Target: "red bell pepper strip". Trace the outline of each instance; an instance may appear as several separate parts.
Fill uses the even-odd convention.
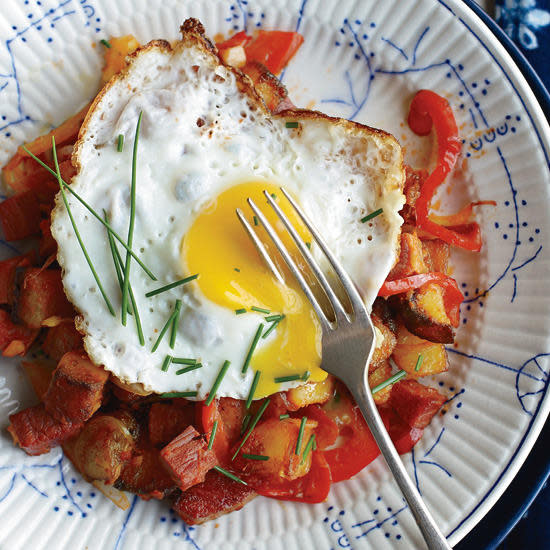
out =
[[[378,293],[379,296],[386,297],[402,293],[419,288],[433,281],[443,287],[444,291],[444,303],[447,314],[452,325],[457,327],[459,323],[459,308],[464,298],[455,280],[447,275],[437,272],[420,274],[402,278],[391,281],[385,281]],[[455,226],[454,230],[461,230],[462,226]]]
[[[473,206],[490,205],[496,206],[496,201],[488,200],[490,201],[478,201],[472,202],[464,207],[458,212],[454,214],[441,216],[433,214],[430,215],[431,221],[447,227],[460,225],[464,225],[470,223],[471,218],[473,211]]]
[[[275,74],[279,74],[292,58],[303,42],[303,36],[296,32],[274,31],[259,31],[258,35],[244,46],[247,62],[253,61],[257,61],[266,66],[271,73]]]
[[[216,46],[220,51],[226,49],[239,46],[244,46],[253,39],[252,37],[247,35],[245,31],[240,31],[224,41],[216,44]]]
[[[408,118],[408,123],[412,131],[420,135],[427,135],[433,124],[437,136],[438,144],[437,166],[427,178],[422,186],[420,195],[415,203],[417,226],[426,231],[452,245],[469,250],[478,251],[482,248],[479,227],[472,227],[470,231],[461,232],[449,227],[445,227],[429,219],[429,206],[435,192],[455,166],[461,147],[457,126],[450,106],[446,99],[429,90],[420,90],[412,100]]]

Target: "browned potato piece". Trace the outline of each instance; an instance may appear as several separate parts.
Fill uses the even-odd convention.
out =
[[[372,389],[386,380],[391,376],[392,370],[388,360],[385,360],[371,372],[368,376],[369,387]],[[388,402],[393,384],[383,389],[377,392],[373,396],[374,400],[377,405],[382,405]]]
[[[397,262],[388,275],[388,279],[391,280],[410,276],[415,274],[426,273],[428,270],[424,261],[423,244],[415,233],[402,233],[400,239],[400,253]]]
[[[433,281],[413,291],[391,297],[390,302],[400,315],[407,329],[414,334],[431,342],[444,343],[454,343],[455,330],[446,312],[444,301],[444,291],[442,287]]]
[[[307,420],[303,434],[301,449],[299,454],[295,453],[301,420],[293,418],[288,418],[283,420],[275,419],[269,419],[258,424],[246,442],[238,456],[233,463],[236,470],[242,473],[244,479],[255,480],[283,479],[292,480],[306,475],[311,467],[311,452],[302,463],[302,454],[310,437],[317,426],[317,421]],[[264,461],[247,459],[242,457],[242,453],[269,456],[268,460]]]
[[[450,245],[439,239],[435,239],[433,240],[428,240],[422,241],[422,244],[424,261],[427,267],[427,272],[439,272],[448,274],[448,266],[450,251]]]
[[[421,377],[435,374],[446,371],[448,367],[446,350],[442,344],[435,343],[422,339],[415,335],[410,333],[402,324],[398,329],[397,338],[397,345],[392,356],[398,367],[406,371],[410,376],[417,377]],[[422,355],[422,362],[418,372],[415,369],[419,355]]]
[[[334,389],[334,378],[329,375],[324,381],[318,382],[307,383],[296,388],[291,389],[286,392],[287,409],[290,411],[295,411],[306,406],[318,403],[324,403],[329,400],[333,393]]]
[[[104,415],[96,415],[86,424],[76,440],[73,449],[73,459],[78,470],[88,479],[100,480],[110,484],[114,483],[120,476],[124,462],[130,459],[134,446],[134,440],[124,423],[114,416]]]
[[[371,320],[373,324],[380,332],[383,338],[382,343],[375,348],[373,355],[369,364],[369,373],[374,371],[377,367],[383,364],[385,360],[390,357],[396,344],[395,329],[395,324],[385,300],[378,297],[373,306],[373,310],[371,314]]]

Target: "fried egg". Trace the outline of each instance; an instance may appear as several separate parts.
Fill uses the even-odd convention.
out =
[[[260,372],[255,399],[308,381],[320,381],[327,376],[321,369],[321,328],[312,307],[282,264],[286,284],[280,283],[267,268],[234,213],[240,207],[261,237],[265,238],[245,200],[251,197],[281,230],[262,192],[271,193],[284,211],[300,226],[279,188],[283,187],[299,202],[356,283],[369,309],[396,258],[401,221],[398,213],[404,203],[402,153],[396,139],[381,131],[309,111],[289,111],[276,115],[269,113],[246,76],[220,62],[199,23],[190,19],[182,28],[182,40],[173,47],[162,41],[151,42],[134,54],[127,69],[117,76],[99,93],[82,127],[73,160],[78,170],[71,186],[100,216],[105,212],[114,230],[125,239],[128,233],[133,146],[139,113],[143,114],[138,144],[135,219],[132,249],[157,278],[153,281],[135,261],[131,262],[130,280],[144,335],[144,346],[139,341],[134,315],[128,315],[126,326],[121,323],[121,293],[106,229],[68,192],[67,197],[75,223],[116,314],[111,316],[77,242],[67,211],[59,196],[52,217],[52,233],[57,242],[65,292],[79,313],[77,321],[88,355],[124,383],[137,384],[151,392],[196,392],[196,399],[206,398],[226,361],[230,363],[215,395],[247,399],[255,373]],[[196,360],[202,367],[182,372],[186,365],[172,363],[164,370],[166,357]],[[147,298],[149,292],[196,273],[198,278]],[[182,304],[177,323],[160,338],[178,299]],[[246,370],[242,372],[257,332],[261,333]],[[379,208],[384,212],[365,224],[360,219]],[[270,331],[273,315],[285,316]],[[125,136],[123,151],[117,149],[119,135]],[[279,383],[280,376],[301,379]],[[305,240],[310,239],[304,227],[298,227]],[[118,245],[124,259],[126,250]]]

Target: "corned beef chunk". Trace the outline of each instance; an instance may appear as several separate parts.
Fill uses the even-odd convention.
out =
[[[203,481],[207,472],[214,467],[217,463],[216,455],[212,450],[208,450],[205,438],[199,434],[193,426],[188,426],[183,432],[164,447],[160,453],[165,465],[173,479],[181,490],[183,491]]]
[[[183,399],[179,399],[169,403],[155,403],[150,407],[148,420],[149,436],[151,444],[158,447],[164,446],[178,436],[183,430],[194,422],[195,414],[195,408],[193,403]]]

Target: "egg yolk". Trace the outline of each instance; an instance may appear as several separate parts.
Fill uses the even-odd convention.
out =
[[[281,314],[285,316],[267,338],[260,338],[248,368],[261,372],[254,398],[264,397],[280,390],[280,383],[275,383],[275,378],[300,374],[309,381],[320,381],[326,378],[326,373],[320,369],[321,357],[321,327],[312,307],[282,259],[276,255],[265,231],[254,217],[245,199],[252,198],[278,232],[289,249],[294,249],[291,238],[263,195],[264,189],[272,195],[306,242],[311,240],[307,231],[278,187],[270,183],[254,181],[236,185],[223,192],[206,206],[199,214],[182,241],[182,261],[188,273],[199,273],[198,284],[203,294],[213,302],[233,310],[246,309],[248,315],[252,307],[270,311],[263,316]],[[241,209],[274,258],[286,284],[281,284],[267,267],[236,215],[236,208]],[[263,335],[269,328],[272,322],[264,321]],[[240,315],[235,314],[235,323],[239,322]],[[251,344],[255,334],[250,334]]]

